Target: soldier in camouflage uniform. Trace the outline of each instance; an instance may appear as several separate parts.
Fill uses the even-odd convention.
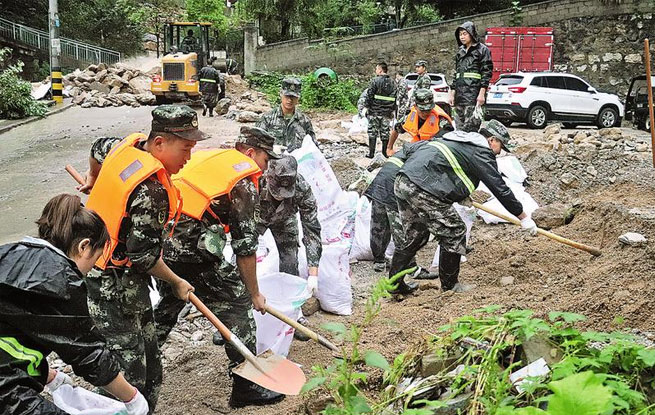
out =
[[[466,200],[482,181],[507,210],[520,219],[523,230],[536,234],[536,226],[505,183],[497,167],[495,157],[503,148],[508,152],[509,132],[499,121],[492,120],[482,126],[480,133],[450,132],[435,140],[421,141],[407,147],[404,153],[397,156],[400,168],[395,180],[394,189],[405,232],[405,243],[394,252],[389,276],[411,272],[413,259],[417,251],[427,243],[431,232],[440,243],[439,274],[442,291],[466,292],[473,287],[458,282],[461,255],[466,254],[466,226],[452,205]],[[415,291],[418,285],[414,282],[407,283],[401,278],[397,290],[400,294]]]
[[[221,80],[218,62],[214,59],[211,64],[208,64],[200,70],[198,76],[200,84],[200,91],[202,95],[203,110],[202,115],[205,116],[209,112],[209,117],[213,117],[213,111],[218,101],[218,97],[221,92]]]
[[[162,380],[162,368],[148,286],[152,276],[170,283],[177,298],[186,300],[193,287],[169,269],[162,260],[161,253],[166,222],[169,215],[169,197],[164,185],[153,175],[137,185],[129,196],[126,207],[116,207],[125,210],[125,216],[120,225],[118,236],[118,244],[112,254],[112,260],[103,271],[96,267],[87,275],[88,301],[89,312],[96,325],[107,340],[108,347],[116,354],[125,372],[125,377],[141,391],[149,402],[151,414],[155,409]],[[170,175],[176,173],[189,158],[191,149],[197,141],[205,138],[197,129],[197,114],[187,106],[162,105],[152,111],[152,129],[148,140],[137,144],[137,148],[152,153],[154,147],[160,149],[156,156]],[[102,180],[103,171],[101,167],[112,147],[122,140],[106,136],[95,141],[91,150],[90,166],[85,185],[79,189],[84,192],[92,188],[97,179]],[[113,199],[107,195],[106,203],[120,202],[120,196]],[[111,167],[106,167],[107,174],[112,174]]]
[[[409,112],[409,102],[408,85],[402,72],[398,71],[396,74],[396,110],[395,119],[399,120],[405,115]]]
[[[282,82],[281,93],[280,91],[281,104],[277,107],[262,116],[256,125],[268,132],[275,137],[275,144],[285,147],[289,153],[302,146],[302,142],[305,136],[309,135],[317,146],[316,136],[312,126],[311,120],[303,113],[297,107],[301,91],[301,81],[297,78],[285,78]]]
[[[390,79],[387,73],[388,68],[386,62],[380,62],[376,67],[376,77],[371,80],[367,89],[366,102],[368,125],[369,151],[368,158],[373,158],[378,137],[382,144],[382,152],[385,157],[387,156],[386,150],[389,137],[391,119],[395,111],[396,99],[396,86],[394,81]]]
[[[258,190],[249,176],[238,181],[228,194],[216,198],[210,205],[217,218],[206,211],[201,221],[183,214],[175,228],[173,235],[164,241],[163,258],[173,271],[186,278],[194,285],[196,292],[209,308],[252,352],[256,354],[256,328],[251,304],[259,311],[264,311],[265,298],[258,290],[256,272],[257,228]],[[265,131],[255,127],[243,126],[235,148],[254,159],[262,171],[266,170],[269,158],[279,158],[273,151],[274,138]],[[162,299],[155,309],[155,319],[157,323],[157,335],[160,346],[164,344],[184,305],[175,298],[169,286],[163,285],[158,289]],[[230,404],[234,407],[256,404],[266,404],[280,401],[284,396],[261,387],[235,375]],[[236,257],[236,266],[223,257],[223,247],[227,239],[223,230],[223,224],[228,225],[231,238],[231,246]],[[226,344],[225,349],[232,369],[245,359],[231,344]],[[217,331],[216,341],[220,343],[220,335]]]
[[[408,105],[408,109],[415,105],[415,100],[416,92],[420,89],[427,89],[431,90],[431,79],[427,72],[427,62],[424,60],[418,60],[415,64],[415,71],[418,75],[413,87],[412,95],[410,96],[410,100]]]

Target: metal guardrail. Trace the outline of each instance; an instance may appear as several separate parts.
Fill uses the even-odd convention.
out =
[[[81,61],[91,63],[100,63],[113,64],[119,62],[121,58],[121,54],[116,51],[88,44],[65,38],[61,38],[61,50],[62,56],[66,56]],[[4,37],[15,40],[42,50],[48,51],[50,42],[48,33],[44,31],[14,23],[6,19],[0,18],[0,37]]]

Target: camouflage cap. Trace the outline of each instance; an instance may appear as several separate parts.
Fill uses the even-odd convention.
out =
[[[428,61],[420,59],[422,60],[417,60],[414,66],[422,66],[427,67],[427,62]]]
[[[295,189],[297,177],[297,162],[294,157],[287,155],[270,162],[266,174],[267,185],[269,193],[277,200],[281,200],[293,197],[295,193]]]
[[[152,132],[166,133],[171,134],[183,139],[195,141],[200,141],[206,139],[205,135],[198,130],[198,117],[196,112],[188,106],[184,105],[161,105],[152,110],[152,121],[151,128]]]
[[[280,155],[274,151],[274,144],[275,138],[265,130],[258,127],[241,126],[240,133],[236,141],[265,151],[271,158],[276,159],[280,158]]]
[[[300,97],[301,89],[302,84],[300,79],[293,77],[289,77],[291,78],[286,78],[282,80],[281,89],[283,95],[287,96]]]
[[[493,119],[483,123],[480,128],[478,132],[486,137],[493,137],[499,140],[503,149],[508,152],[511,152],[509,142],[511,138],[509,132],[505,126],[497,120]]]
[[[422,88],[417,90],[416,89],[415,98],[415,103],[419,110],[424,111],[428,111],[434,108],[435,104],[434,103],[434,97],[432,91],[428,89]]]

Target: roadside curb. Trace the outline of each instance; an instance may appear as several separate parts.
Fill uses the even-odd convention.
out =
[[[0,134],[8,131],[12,129],[41,119],[47,118],[48,116],[56,114],[65,110],[75,105],[71,101],[49,111],[42,117],[34,116],[19,120],[16,121],[8,125],[0,126]]]

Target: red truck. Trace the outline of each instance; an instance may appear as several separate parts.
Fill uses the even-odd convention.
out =
[[[552,60],[554,40],[553,29],[549,27],[496,27],[487,29],[485,41],[491,52],[493,63],[493,74],[491,82],[495,82],[503,73],[548,71],[552,71]]]

